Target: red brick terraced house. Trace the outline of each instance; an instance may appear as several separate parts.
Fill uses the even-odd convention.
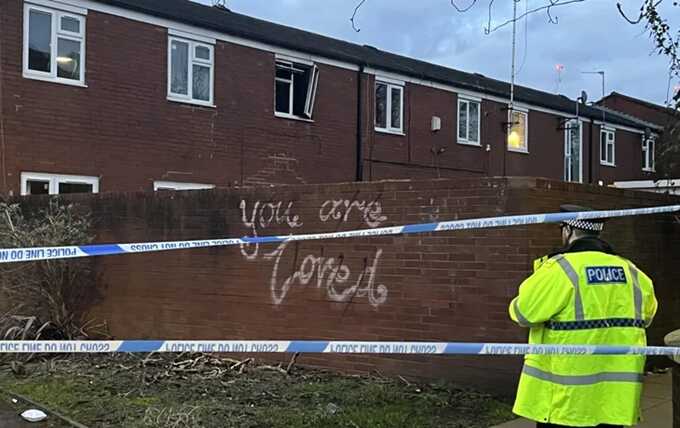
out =
[[[650,142],[661,127],[649,122],[556,95],[525,87],[515,87],[516,104],[509,108],[510,85],[500,81],[358,45],[183,0],[0,0],[0,184],[5,194],[29,194],[207,188],[276,183],[317,183],[380,179],[515,175],[538,176],[577,182],[609,184],[615,181],[654,179],[654,157]]]

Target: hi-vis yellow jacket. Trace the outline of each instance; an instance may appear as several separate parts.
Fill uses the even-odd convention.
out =
[[[535,265],[536,271],[520,285],[519,295],[510,303],[510,317],[521,326],[530,327],[529,344],[564,344],[646,346],[645,328],[651,323],[658,307],[651,279],[625,258],[599,251],[580,251],[557,255]],[[556,356],[526,355],[513,412],[534,421],[575,427],[594,426],[605,424],[630,426],[640,422],[640,402],[645,357],[624,355]]]

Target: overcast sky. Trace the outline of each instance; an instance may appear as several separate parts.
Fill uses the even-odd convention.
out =
[[[355,33],[349,20],[358,0],[227,0],[227,6],[233,11],[294,27],[361,44],[371,45],[381,49],[506,81],[510,81],[512,29],[510,25],[488,35],[483,33],[488,20],[488,0],[480,0],[469,12],[462,14],[455,11],[448,0],[367,0],[358,13],[356,22],[361,31]],[[582,71],[605,70],[606,92],[617,91],[661,104],[666,102],[669,84],[667,59],[653,53],[653,44],[643,27],[628,24],[618,13],[615,0],[589,0],[555,9],[552,14],[558,17],[558,24],[550,24],[544,12],[535,13],[518,25],[517,48],[518,83],[551,92],[558,91],[557,63],[564,65],[558,92],[575,99],[582,90],[586,90],[591,100],[601,97],[602,92],[600,75],[582,75]],[[495,1],[492,23],[501,23],[512,16],[510,0]],[[668,5],[663,11],[675,29],[680,25],[680,8]],[[518,7],[522,13],[527,5],[530,9],[545,4],[548,0],[522,0]],[[623,0],[633,13],[643,0]],[[456,0],[461,7],[473,0]],[[194,0],[211,5],[213,0]],[[670,89],[678,84],[675,80]]]

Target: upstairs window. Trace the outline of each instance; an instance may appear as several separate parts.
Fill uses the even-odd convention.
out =
[[[319,78],[319,68],[315,65],[308,65],[287,61],[277,60],[276,65],[275,88],[276,94],[275,109],[277,116],[312,119]]]
[[[48,195],[79,193],[99,193],[99,178],[95,177],[41,173],[25,172],[21,174],[21,195],[33,195],[50,194]]]
[[[24,23],[24,77],[70,84],[84,85],[85,55],[85,16],[79,15],[27,4],[25,8]]]
[[[602,165],[615,166],[615,131],[611,129],[604,128],[601,132],[600,147],[600,160]]]
[[[214,47],[208,44],[175,37],[169,37],[168,86],[168,99],[175,101],[186,102],[209,106],[213,106],[214,62]]]
[[[509,115],[509,119],[510,123],[508,137],[508,150],[517,152],[528,153],[528,145],[527,141],[528,137],[528,114],[524,111],[512,110]]]
[[[375,88],[375,129],[379,131],[401,134],[403,133],[403,86],[377,81]]]
[[[480,102],[466,99],[458,99],[458,143],[480,146]]]
[[[655,137],[643,138],[642,143],[642,150],[643,154],[642,159],[643,163],[642,168],[645,171],[655,172]]]

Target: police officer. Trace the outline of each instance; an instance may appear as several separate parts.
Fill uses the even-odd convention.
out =
[[[534,273],[521,284],[518,296],[511,302],[509,310],[511,318],[521,326],[530,328],[529,344],[556,344],[646,346],[645,328],[649,326],[657,310],[657,304],[651,279],[628,260],[615,254],[610,245],[599,238],[605,221],[596,220],[568,220],[560,225],[564,248],[534,264]],[[513,412],[536,422],[538,427],[618,427],[635,425],[640,419],[640,405],[645,357],[630,355],[526,355]],[[572,205],[562,205],[561,212],[589,211],[589,208]]]

